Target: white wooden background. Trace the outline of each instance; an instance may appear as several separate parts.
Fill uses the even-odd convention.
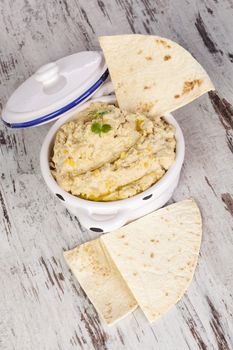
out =
[[[0,350],[70,350],[75,349],[146,350],[157,349],[162,350],[211,349],[232,350],[233,346],[233,192],[233,70],[233,0],[227,0],[83,0],[0,0],[0,107],[2,107],[13,90],[41,65],[78,51],[98,48],[97,35],[135,32],[161,35],[177,41],[191,52],[208,71],[216,87],[216,92],[208,94],[191,104],[174,113],[181,125],[186,139],[186,158],[179,186],[173,197],[173,202],[191,196],[196,199],[201,208],[204,224],[204,232],[199,262],[192,285],[181,301],[166,315],[153,325],[149,325],[140,311],[136,311],[116,326],[109,328],[101,323],[95,311],[64,262],[62,251],[96,236],[81,228],[78,220],[67,212],[59,201],[50,194],[41,177],[39,165],[39,153],[41,145],[50,125],[24,130],[9,130],[0,125],[0,316]]]

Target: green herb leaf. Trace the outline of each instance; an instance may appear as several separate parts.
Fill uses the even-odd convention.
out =
[[[100,123],[96,122],[94,122],[91,126],[91,130],[92,132],[97,134],[101,134],[102,129],[102,125]]]
[[[102,116],[108,113],[108,111],[100,111],[102,112],[98,112],[96,113],[97,117],[104,117]]]
[[[108,132],[112,129],[111,125],[107,124],[103,124],[101,130],[103,133],[107,133]]]
[[[104,115],[108,113],[108,111],[99,111],[101,112],[97,111],[93,111],[88,114],[90,115],[94,118],[102,118]]]

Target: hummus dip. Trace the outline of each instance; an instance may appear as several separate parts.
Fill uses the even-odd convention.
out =
[[[140,113],[126,113],[115,106],[102,103],[92,103],[88,108],[80,112],[69,122],[63,125],[56,134],[51,161],[51,171],[59,186],[68,192],[81,198],[96,201],[112,201],[131,197],[147,189],[162,177],[172,164],[175,159],[175,150],[176,144],[174,127],[166,122],[163,117],[148,117]]]

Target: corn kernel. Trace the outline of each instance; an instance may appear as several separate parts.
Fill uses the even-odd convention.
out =
[[[120,159],[125,159],[126,155],[126,152],[121,152],[120,157]]]
[[[65,148],[63,151],[64,154],[67,154],[68,152],[67,148],[66,150]]]
[[[74,167],[75,163],[73,159],[70,157],[68,157],[65,161],[66,164],[72,167]]]
[[[141,125],[145,122],[143,120],[139,120],[137,119],[135,124],[136,130],[137,131],[139,132],[142,131]]]
[[[105,185],[107,190],[110,190],[113,185],[113,181],[110,179],[109,179],[105,181]]]
[[[148,162],[144,162],[144,166],[146,169],[149,165]]]

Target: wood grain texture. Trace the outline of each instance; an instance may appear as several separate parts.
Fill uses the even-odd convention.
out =
[[[198,100],[174,113],[184,132],[186,143],[186,156],[180,182],[172,200],[177,201],[190,196],[196,199],[202,211],[204,229],[200,258],[193,282],[185,296],[170,312],[153,325],[149,325],[140,311],[136,311],[116,326],[109,328],[101,323],[95,311],[64,262],[62,252],[97,235],[81,228],[77,219],[66,211],[60,202],[52,196],[43,181],[39,167],[39,153],[42,142],[50,126],[48,125],[26,130],[9,130],[0,125],[0,266],[0,349],[6,350],[101,349],[117,350],[121,349],[134,350],[178,350],[233,349],[233,221],[233,165],[233,97],[233,4],[232,0],[134,0],[47,0],[0,0],[0,109],[13,90],[43,64],[82,50],[98,49],[97,35],[128,33],[145,33],[162,35],[178,42],[190,51],[208,71],[216,87],[216,92],[205,95]]]

